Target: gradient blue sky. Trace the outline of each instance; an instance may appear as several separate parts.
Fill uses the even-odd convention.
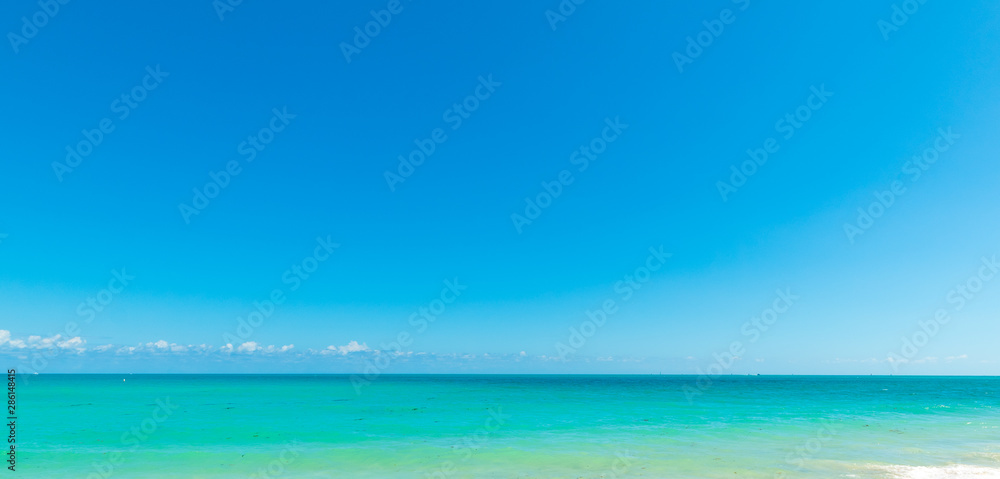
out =
[[[981,258],[1000,254],[997,186],[1000,155],[1000,5],[989,1],[928,2],[885,38],[877,23],[892,20],[894,1],[813,4],[715,1],[683,6],[652,2],[586,1],[552,29],[545,10],[558,11],[559,2],[502,2],[441,5],[403,0],[401,11],[348,63],[341,50],[387,1],[274,3],[244,2],[220,19],[211,2],[69,2],[25,43],[0,49],[3,114],[0,125],[0,358],[25,370],[36,355],[49,355],[41,371],[294,371],[353,372],[383,354],[394,359],[379,372],[570,372],[699,373],[738,340],[745,348],[726,373],[996,374],[1000,369],[998,284],[988,281],[958,312],[948,294],[978,273]],[[781,147],[725,202],[716,186],[770,137]],[[440,127],[448,138],[392,192],[383,175]],[[864,234],[849,240],[843,228],[897,179],[907,189]],[[61,182],[52,166],[105,118],[116,128]],[[188,224],[178,209],[231,161],[242,171]],[[574,181],[519,234],[510,218],[567,169]],[[576,351],[560,359],[557,345],[609,298],[619,309]],[[262,325],[227,349],[224,336],[277,288],[288,298]],[[422,333],[408,318],[454,279],[468,288]],[[673,57],[726,8],[736,18],[680,72]],[[902,365],[887,361],[941,307],[952,319]],[[652,246],[673,255],[627,301],[614,285],[645,263]],[[908,160],[933,145],[939,129],[951,128],[960,137],[917,179],[903,171]],[[270,123],[275,107],[296,115],[250,163],[240,143]],[[313,254],[319,236],[340,245],[294,292],[284,272]],[[834,93],[789,139],[775,123],[807,102],[814,86]],[[744,325],[770,306],[785,288],[800,298],[752,343]],[[113,103],[158,65],[168,75],[123,119]],[[629,125],[583,172],[573,153],[601,135],[607,118]],[[122,270],[135,277],[92,321],[78,308]],[[500,84],[455,130],[446,113],[491,75]],[[41,10],[35,1],[19,0],[0,5],[3,30],[21,35],[23,20]],[[401,331],[414,337],[402,354],[385,351]]]

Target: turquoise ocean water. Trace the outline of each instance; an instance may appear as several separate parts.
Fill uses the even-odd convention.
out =
[[[17,471],[0,473],[22,478],[625,478],[841,477],[868,478],[1000,477],[1000,378],[944,377],[859,377],[723,376],[698,383],[695,376],[381,376],[358,389],[346,375],[40,375],[20,377],[17,389]]]

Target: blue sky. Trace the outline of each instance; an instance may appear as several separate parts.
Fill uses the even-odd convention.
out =
[[[727,0],[684,6],[645,2],[508,2],[441,6],[405,0],[281,5],[247,1],[230,9],[209,2],[80,3],[6,2],[0,9],[8,45],[2,49],[3,135],[0,154],[0,357],[23,370],[101,372],[360,372],[518,372],[604,372],[723,373],[997,374],[998,283],[982,261],[1000,254],[996,193],[1000,102],[1000,7],[991,2],[850,2],[823,6]],[[771,149],[765,162],[748,164],[755,149]],[[586,324],[611,301],[605,321]],[[859,219],[859,207],[877,217]]]

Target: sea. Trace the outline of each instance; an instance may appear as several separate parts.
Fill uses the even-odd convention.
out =
[[[343,375],[218,375],[45,374],[18,377],[15,395],[15,471],[2,470],[0,478],[119,478],[573,478],[1000,478],[1000,377],[562,375],[382,375],[374,377]]]

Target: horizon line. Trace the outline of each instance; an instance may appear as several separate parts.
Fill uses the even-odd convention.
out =
[[[786,377],[790,376],[807,377],[893,377],[901,376],[908,377],[933,377],[1000,378],[1000,375],[926,374],[819,374],[734,374],[709,375],[703,374],[677,373],[664,374],[660,373],[381,373],[379,377],[386,376],[662,376],[685,377]],[[169,372],[163,373],[104,372],[98,373],[71,372],[63,373],[18,373],[13,374],[22,376],[89,375],[134,375],[157,376],[357,376],[365,373],[272,373],[256,372],[242,373],[173,373]]]

